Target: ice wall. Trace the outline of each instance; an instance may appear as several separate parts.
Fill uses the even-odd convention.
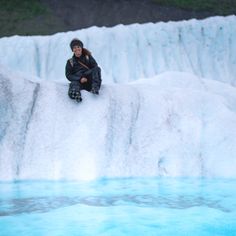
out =
[[[17,36],[0,39],[0,64],[7,66],[10,70],[0,67],[0,180],[41,179],[90,179],[99,177],[150,176],[203,176],[236,177],[236,87],[236,27],[236,16],[229,17],[215,17],[200,21],[193,20],[189,21],[125,26],[121,25],[111,28],[99,28],[95,27],[74,32],[60,33],[53,36],[21,37]],[[103,76],[103,84],[99,98],[83,90],[83,102],[78,104],[70,100],[67,96],[68,85],[64,77],[64,67],[66,59],[72,55],[68,45],[73,37],[79,37],[92,52],[102,68]]]
[[[210,176],[236,177],[236,88],[221,82],[201,79],[188,73],[172,72],[165,73],[148,80],[146,79],[126,84],[108,85],[103,85],[99,97],[85,91],[81,91],[84,99],[80,105],[66,97],[67,85],[53,82],[33,82],[17,77],[9,72],[0,73],[0,180],[41,179],[91,179],[99,177],[150,176]]]
[[[200,21],[194,20],[178,22],[160,23],[155,24],[151,23],[142,25],[136,24],[125,26],[121,25],[111,28],[100,28],[94,27],[77,31],[57,34],[52,36],[22,37],[17,36],[0,39],[0,64],[7,66],[15,71],[19,71],[29,75],[52,80],[65,80],[64,73],[65,62],[72,55],[68,45],[72,38],[77,37],[84,41],[85,46],[90,49],[102,68],[103,80],[105,83],[112,82],[120,83],[138,79],[150,77],[166,71],[179,71],[190,72],[199,76],[221,81],[226,82],[235,86],[236,82],[236,16],[228,17],[215,17]]]

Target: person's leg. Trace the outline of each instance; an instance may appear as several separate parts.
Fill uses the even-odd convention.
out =
[[[81,90],[81,86],[80,82],[76,81],[72,81],[69,86],[68,95],[71,99],[74,99],[79,102],[82,101],[80,90]]]
[[[87,82],[83,84],[83,89],[90,92],[92,88],[92,80],[90,76],[85,77],[87,78]]]
[[[102,80],[101,79],[101,71],[100,67],[97,67],[93,69],[91,75],[92,81],[92,85],[91,92],[95,94],[99,94],[99,88],[100,90]]]
[[[90,91],[95,94],[99,94],[99,90],[101,85],[102,80],[101,79],[101,69],[98,67],[94,67],[96,68],[91,69],[84,74],[84,75],[88,80],[88,82],[86,84],[86,90],[89,91]]]

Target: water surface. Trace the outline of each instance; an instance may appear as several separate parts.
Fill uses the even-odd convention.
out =
[[[79,235],[83,236],[92,235],[117,236],[127,235],[131,236],[173,235],[236,235],[236,180],[232,179],[165,178],[125,178],[123,179],[105,179],[94,181],[73,182],[35,181],[0,183],[0,236],[45,235],[55,236],[64,235]]]

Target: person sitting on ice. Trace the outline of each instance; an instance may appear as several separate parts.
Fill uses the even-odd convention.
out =
[[[83,47],[83,42],[76,38],[70,42],[70,47],[73,53],[73,57],[67,60],[65,71],[66,78],[70,81],[69,89],[68,94],[71,99],[74,99],[79,102],[82,101],[81,92],[79,91],[84,90],[90,91],[94,94],[99,94],[99,90],[101,86],[102,79],[101,78],[101,70],[96,61],[92,56],[90,51]]]

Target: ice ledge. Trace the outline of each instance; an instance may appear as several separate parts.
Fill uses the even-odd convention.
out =
[[[173,72],[167,72],[150,79],[144,79],[131,83],[115,85],[102,84],[101,94],[97,97],[85,91],[81,92],[84,99],[82,103],[78,104],[67,97],[67,84],[62,84],[43,81],[38,83],[0,73],[0,87],[0,180],[37,179],[86,179],[116,176],[120,177],[129,176],[203,176],[236,177],[236,135],[236,88],[220,82],[201,79],[189,73]]]

